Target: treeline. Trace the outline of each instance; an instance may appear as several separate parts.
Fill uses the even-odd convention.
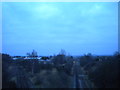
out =
[[[89,78],[92,83],[94,83],[94,87],[99,88],[120,88],[120,53],[116,52],[113,56],[93,56],[90,54],[80,57],[80,64],[86,75],[88,75]]]
[[[16,60],[13,60],[10,55],[4,54],[2,54],[2,87],[5,88],[73,88],[73,84],[74,80],[73,78],[74,76],[73,69],[74,63],[80,64],[77,67],[80,75],[82,74],[87,76],[90,81],[94,86],[96,88],[119,88],[120,78],[119,79],[120,75],[120,53],[116,53],[112,56],[94,56],[91,54],[84,55],[79,57],[67,56],[66,55],[64,50],[60,50],[62,51],[57,55],[51,57],[53,58],[49,58],[50,62],[44,61],[47,63],[41,62],[36,58],[37,59],[31,59],[25,60],[21,58]],[[28,55],[32,57],[36,57],[37,55],[37,54],[34,50],[33,52],[28,54]]]
[[[63,55],[64,54],[59,54],[55,56],[52,58],[50,63],[43,63],[38,61],[38,59],[30,60],[22,60],[24,59],[13,60],[10,55],[4,54],[2,54],[2,88],[71,88],[73,80],[72,82],[72,78],[71,70],[72,66],[72,57]],[[34,58],[35,55],[32,54]]]

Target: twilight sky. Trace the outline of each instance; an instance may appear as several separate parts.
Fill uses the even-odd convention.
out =
[[[5,2],[3,3],[2,4],[2,38],[2,51],[3,53],[7,53],[11,55],[26,55],[27,52],[31,52],[34,48],[38,53],[38,55],[51,55],[59,53],[60,50],[63,49],[68,53],[71,55],[82,55],[89,52],[93,54],[104,55],[112,54],[116,51],[118,50],[118,6],[117,2],[85,2],[53,2],[34,2],[36,3],[30,2]]]

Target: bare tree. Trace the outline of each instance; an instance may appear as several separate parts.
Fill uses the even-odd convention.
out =
[[[35,62],[35,59],[36,61],[38,56],[36,51],[34,50],[33,49],[32,53],[27,53],[28,56],[32,58],[32,71],[31,69],[33,75],[34,73],[34,68],[35,64],[34,66]]]
[[[63,49],[62,48],[59,54],[62,55],[66,55],[66,51]]]

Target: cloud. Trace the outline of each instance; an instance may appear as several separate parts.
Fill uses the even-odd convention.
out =
[[[43,52],[44,55],[48,54],[47,50],[52,48],[57,49],[53,50],[53,54],[57,50],[63,48],[74,54],[79,54],[80,53],[93,51],[97,54],[98,53],[113,53],[116,49],[117,51],[117,25],[118,27],[117,20],[117,3],[90,3],[86,2],[86,3],[82,2],[78,3],[47,3],[31,3],[27,2],[29,3],[3,3],[3,47],[4,47],[3,51],[5,52],[9,52],[13,54],[19,54],[19,52],[15,51],[26,47],[27,49],[23,52],[27,51],[30,47],[30,49],[36,49],[40,50],[41,49],[45,49],[44,54]],[[13,52],[11,46],[15,47]],[[106,52],[109,48],[111,52]],[[104,48],[103,52],[100,50]],[[74,50],[78,52],[74,53]],[[29,48],[28,47],[26,46],[30,45]],[[82,48],[83,51],[81,51],[81,48]]]
[[[41,4],[43,5],[38,5],[32,10],[34,10],[32,14],[34,15],[32,16],[38,18],[43,19],[47,19],[55,16],[59,14],[60,14],[60,10],[56,7],[48,4]]]

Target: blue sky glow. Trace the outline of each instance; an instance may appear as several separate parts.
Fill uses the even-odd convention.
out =
[[[112,54],[118,49],[118,9],[117,2],[34,2],[36,3],[30,2],[6,2],[2,3],[2,28],[3,42],[2,40],[3,53],[7,53],[11,55],[26,55],[27,52],[31,52],[34,48],[38,53],[40,55],[51,55],[59,53],[60,49],[65,49],[67,53],[69,53],[72,55],[82,55],[89,52],[93,54],[103,55]]]

